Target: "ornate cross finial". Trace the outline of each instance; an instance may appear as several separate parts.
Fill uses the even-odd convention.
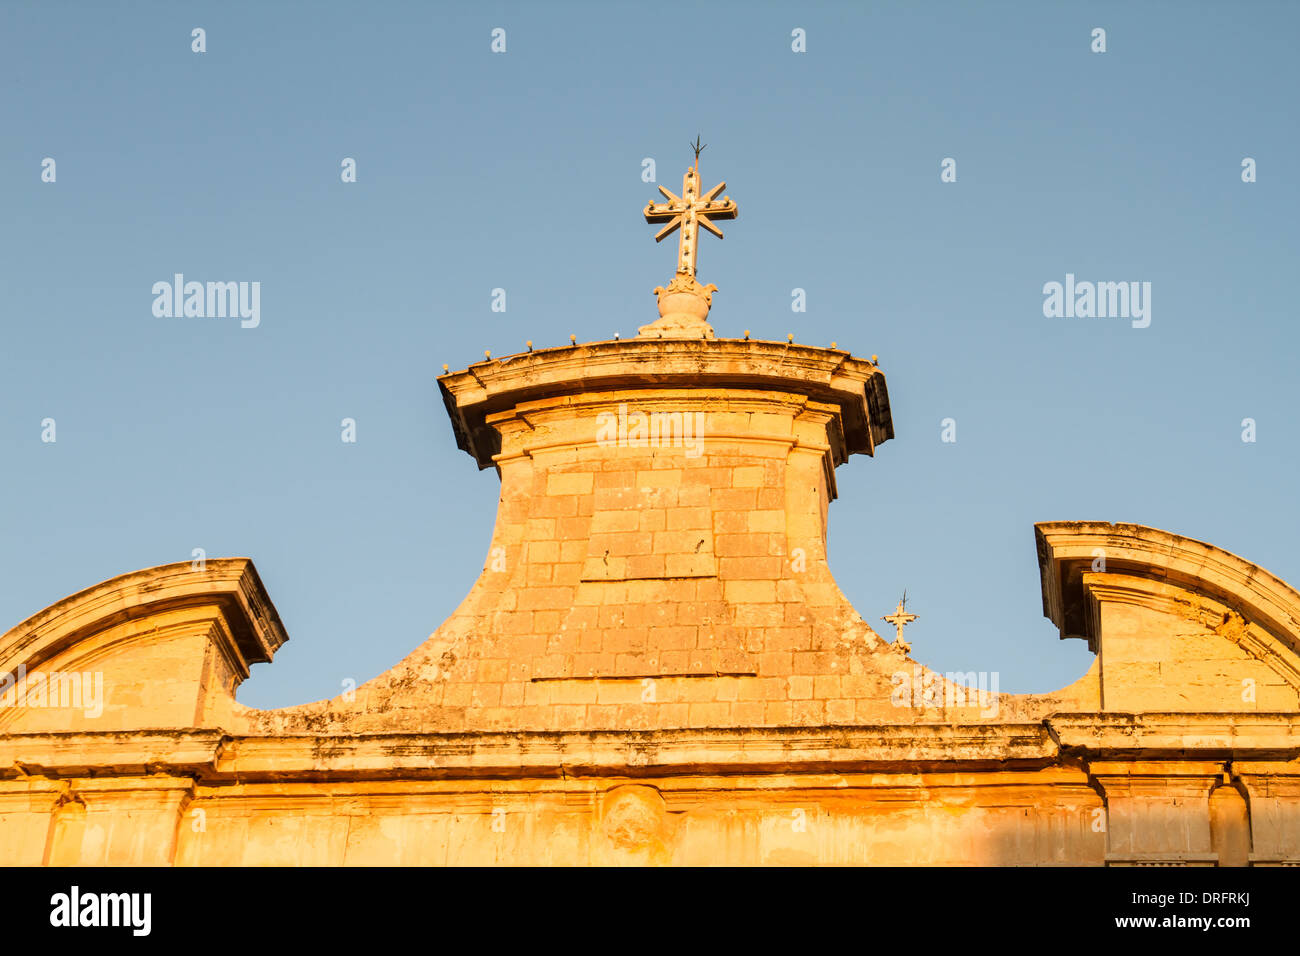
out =
[[[905,590],[894,614],[883,616],[882,620],[895,625],[897,632],[896,644],[906,647],[910,647],[904,639],[904,630],[906,625],[918,619],[917,615],[905,612],[906,596]]]
[[[707,144],[701,145],[698,138],[692,147],[695,151],[695,165],[686,171],[683,181],[683,192],[680,197],[661,185],[657,187],[668,201],[658,203],[651,201],[644,210],[645,220],[650,223],[666,223],[654,238],[658,242],[680,229],[679,251],[677,275],[695,276],[698,230],[701,226],[718,237],[723,238],[721,230],[713,223],[713,219],[735,219],[738,214],[737,204],[727,196],[717,199],[718,194],[725,188],[725,180],[704,194],[700,195],[699,154]]]
[[[680,229],[678,262],[675,277],[667,288],[657,288],[661,320],[641,329],[642,336],[669,334],[714,337],[706,320],[715,285],[701,286],[696,279],[698,231],[701,226],[721,239],[724,235],[712,220],[736,219],[739,207],[728,197],[717,198],[726,185],[723,181],[705,194],[700,192],[699,155],[706,147],[699,136],[691,146],[695,154],[695,164],[685,172],[681,197],[661,185],[656,187],[668,202],[649,202],[643,211],[647,223],[665,223],[655,237],[657,243]]]

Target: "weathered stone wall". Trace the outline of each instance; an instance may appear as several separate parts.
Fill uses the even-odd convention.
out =
[[[984,728],[929,725],[816,730],[258,738],[163,731],[118,735],[9,736],[0,742],[0,766],[23,770],[0,781],[0,861],[7,864],[319,865],[545,863],[1139,865],[1300,864],[1300,763],[1293,759],[1241,760],[1233,752],[1275,753],[1293,742],[1300,718],[1132,715],[1098,720],[1083,716]]]
[[[881,371],[842,352],[760,342],[637,340],[534,353],[479,365],[440,380],[459,445],[501,477],[501,504],[482,573],[463,603],[419,649],[353,694],[280,710],[247,709],[233,695],[253,664],[268,661],[287,637],[250,561],[231,558],[136,571],[71,596],[0,636],[0,673],[32,679],[0,688],[0,864],[750,863],[1300,865],[1300,594],[1259,567],[1204,543],[1140,526],[1065,521],[1036,528],[1045,612],[1064,637],[1085,640],[1098,657],[1076,683],[1046,695],[971,694],[898,641],[884,641],[845,600],[826,563],[826,523],[838,466],[893,436]],[[99,710],[52,697],[37,674],[97,675],[105,693]]]
[[[669,392],[633,389],[530,402],[491,419],[500,432],[501,503],[483,574],[459,610],[413,658],[357,691],[356,699],[251,716],[250,726],[282,733],[314,725],[331,730],[587,729],[805,725],[880,719],[890,707],[890,673],[912,663],[882,641],[849,604],[833,580],[826,562],[826,509],[832,497],[836,409],[801,396],[734,388]],[[638,445],[638,435],[601,441],[601,424],[627,417],[699,415],[687,441]]]

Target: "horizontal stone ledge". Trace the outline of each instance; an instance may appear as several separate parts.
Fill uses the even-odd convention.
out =
[[[959,727],[925,725],[864,728],[784,728],[760,730],[656,730],[608,732],[499,732],[456,734],[250,737],[144,731],[139,734],[35,734],[0,738],[0,778],[153,772],[189,773],[205,780],[316,776],[421,777],[516,775],[548,776],[597,775],[634,776],[656,773],[805,773],[867,769],[897,772],[1047,766],[1055,762],[1057,749],[1040,724]]]
[[[584,676],[532,676],[529,682],[572,682],[581,683],[626,682],[646,680],[691,679],[709,678],[713,679],[728,678],[757,677],[757,671],[750,670],[746,671],[711,671],[660,673],[642,673],[625,675],[607,674]]]
[[[1161,867],[1218,866],[1219,857],[1217,853],[1167,853],[1139,854],[1107,854],[1105,860],[1106,866]]]
[[[125,775],[161,772],[176,775],[193,775],[212,768],[224,743],[231,739],[219,731],[180,731],[146,730],[97,733],[48,733],[0,736],[0,780],[11,780],[42,776],[93,776],[102,774]]]
[[[894,436],[884,375],[874,364],[837,350],[755,340],[674,340],[644,339],[600,342],[532,351],[477,363],[464,370],[440,375],[438,383],[459,447],[471,454],[482,468],[492,467],[501,449],[487,418],[536,400],[560,401],[569,396],[605,391],[645,389],[711,389],[735,395],[755,391],[786,393],[837,406],[843,419],[846,453],[873,454],[875,447]]]
[[[583,584],[600,584],[604,583],[617,584],[646,581],[712,580],[720,580],[716,573],[701,572],[687,574],[595,577],[583,576],[578,581]],[[707,557],[715,557],[711,553]]]
[[[1193,753],[1214,756],[1249,754],[1254,758],[1293,759],[1300,755],[1300,715],[1292,713],[1139,713],[1057,714],[1044,722],[1064,755],[1085,754],[1176,756]]]
[[[1171,759],[1231,757],[1237,760],[1292,761],[1300,744],[1298,715],[1060,715],[1041,722],[1009,724],[926,724],[799,728],[643,730],[576,732],[498,731],[480,733],[259,736],[230,736],[217,731],[162,731],[30,734],[0,737],[0,779],[165,773],[188,775],[204,781],[349,777],[372,779],[523,775],[536,777],[770,773],[875,772],[898,774],[1044,768],[1073,757],[1158,759],[1165,751]]]

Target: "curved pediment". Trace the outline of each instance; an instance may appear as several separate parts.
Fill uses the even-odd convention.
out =
[[[1253,563],[1207,543],[1141,525],[1092,522],[1055,522],[1036,525],[1045,614],[1058,627],[1062,638],[1082,638],[1100,658],[1103,710],[1183,710],[1294,711],[1300,699],[1300,592]]]
[[[252,664],[269,661],[287,636],[251,561],[245,558],[209,559],[200,566],[177,563],[124,574],[78,592],[41,611],[0,636],[0,729],[6,731],[135,729],[144,726],[203,726],[214,712],[233,699],[234,688],[247,677]]]

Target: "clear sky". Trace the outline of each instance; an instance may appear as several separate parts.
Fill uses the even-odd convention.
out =
[[[656,159],[658,181],[676,190],[699,132],[705,188],[724,178],[741,211],[722,242],[702,236],[700,279],[719,285],[711,318],[719,335],[784,339],[880,354],[898,438],[840,468],[830,519],[831,569],[856,607],[875,627],[907,588],[914,658],[940,671],[998,671],[1002,691],[1049,691],[1082,675],[1091,657],[1080,641],[1062,643],[1042,616],[1032,523],[1075,518],[1143,523],[1211,542],[1300,585],[1296,480],[1300,456],[1296,311],[1299,6],[1292,3],[192,3],[9,3],[0,6],[0,475],[0,632],[66,595],[128,570],[207,556],[252,556],[292,640],[239,690],[244,703],[277,707],[333,695],[388,668],[430,635],[467,593],[486,556],[500,482],[457,449],[434,379],[441,369],[538,346],[627,335],[655,316],[652,288],[672,276],[676,241],[656,245],[640,211],[655,189],[641,178],[643,158]],[[193,280],[261,282],[260,322],[154,316],[152,286],[178,272]],[[1151,282],[1150,327],[1121,318],[1045,318],[1043,285],[1077,280]],[[357,420],[356,444],[340,441],[342,418]],[[344,157],[357,160],[357,183],[340,182]],[[1242,183],[1242,158],[1256,159],[1258,182]],[[957,182],[940,182],[943,158],[955,158]],[[492,289],[506,289],[506,312],[491,312]],[[206,30],[206,53],[191,52],[194,27]],[[806,290],[807,312],[792,312],[792,289]],[[1106,53],[1091,52],[1095,27],[1106,29]],[[1242,442],[1242,419],[1256,420],[1256,442]],[[506,30],[506,53],[490,51],[496,27]],[[806,53],[791,51],[794,29],[806,30]],[[956,420],[956,442],[941,441],[944,418]],[[56,182],[41,181],[44,158],[55,159]],[[41,441],[45,418],[56,420],[56,442]]]

